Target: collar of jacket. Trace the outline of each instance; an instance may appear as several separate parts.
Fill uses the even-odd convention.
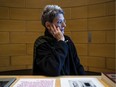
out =
[[[47,28],[46,27],[44,34],[44,35],[49,37],[53,39],[54,40],[56,40],[56,38],[54,38],[52,34],[49,32]]]

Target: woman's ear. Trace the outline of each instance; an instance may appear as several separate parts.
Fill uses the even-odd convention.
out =
[[[46,22],[45,25],[47,29],[50,29],[51,23],[50,22]]]

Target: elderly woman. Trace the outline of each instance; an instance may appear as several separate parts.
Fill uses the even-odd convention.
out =
[[[47,5],[44,9],[41,18],[42,24],[45,28],[45,32],[44,36],[40,36],[35,42],[34,47],[34,53],[33,70],[33,74],[36,75],[56,76],[63,75],[81,75],[85,74],[83,67],[80,63],[80,61],[77,54],[75,47],[72,41],[68,36],[64,35],[64,30],[66,26],[66,22],[64,16],[64,12],[59,6],[55,5]]]

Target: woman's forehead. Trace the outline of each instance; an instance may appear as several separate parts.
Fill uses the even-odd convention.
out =
[[[53,19],[56,20],[64,20],[65,19],[63,14],[59,14]]]

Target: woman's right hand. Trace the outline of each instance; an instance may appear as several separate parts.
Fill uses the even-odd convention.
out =
[[[56,38],[59,42],[60,40],[65,41],[65,40],[64,36],[59,27],[56,27],[53,23],[50,27],[49,32],[54,36],[52,37]]]

